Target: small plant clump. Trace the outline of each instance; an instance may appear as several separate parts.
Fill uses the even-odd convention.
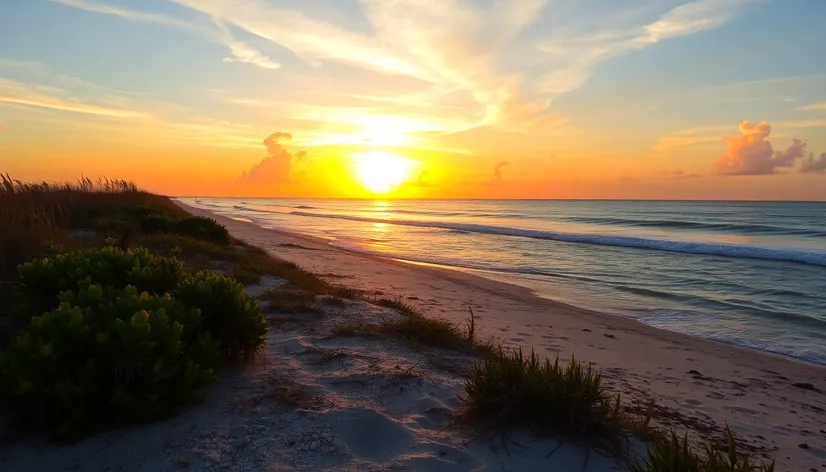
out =
[[[243,292],[243,287],[232,279],[210,272],[187,273],[177,259],[154,256],[144,249],[126,250],[108,247],[74,252],[38,260],[22,265],[19,270],[21,293],[27,301],[22,310],[29,321],[15,336],[10,346],[0,352],[0,403],[16,415],[22,424],[46,427],[63,440],[76,438],[96,427],[155,419],[171,413],[179,406],[192,400],[195,389],[215,381],[213,370],[222,353],[230,357],[250,357],[263,342],[267,333],[267,324],[255,300]]]
[[[705,447],[705,454],[703,458],[693,450],[686,435],[681,439],[672,431],[670,438],[650,443],[647,452],[647,458],[629,465],[631,472],[775,472],[775,462],[768,464],[762,462],[756,465],[749,457],[738,452],[736,440],[731,430],[727,426],[726,431],[727,440],[725,450],[710,444]]]
[[[464,395],[461,399],[462,406],[461,419],[503,432],[518,428],[522,428],[544,435],[557,435],[595,447],[619,453],[624,449],[625,435],[619,399],[606,391],[599,374],[574,359],[566,366],[561,366],[558,359],[553,362],[547,359],[543,361],[533,352],[527,357],[520,351],[502,352],[473,367],[464,385]]]
[[[228,246],[232,243],[232,239],[226,228],[211,218],[200,216],[187,216],[173,223],[171,227],[171,232],[196,239],[206,241],[223,246]]]

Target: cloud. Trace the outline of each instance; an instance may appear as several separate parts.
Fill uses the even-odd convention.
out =
[[[116,16],[127,19],[138,21],[155,23],[172,27],[196,31],[203,31],[197,26],[188,22],[164,15],[119,7],[114,5],[85,0],[51,0],[52,2],[57,3],[87,11]]]
[[[553,57],[559,66],[555,70],[543,76],[541,80],[544,91],[552,95],[560,95],[576,89],[583,85],[590,76],[592,70],[601,62],[632,51],[642,49],[668,39],[685,36],[720,27],[743,11],[746,7],[766,3],[767,0],[696,0],[676,7],[662,14],[656,21],[640,26],[617,29],[606,28],[597,34],[591,34],[575,37],[553,38],[540,45],[540,49]]]
[[[674,171],[668,171],[662,172],[663,176],[673,179],[683,180],[684,179],[688,179],[700,177],[700,175],[696,173],[688,173],[682,170],[672,170]]]
[[[263,144],[267,149],[268,156],[256,164],[251,167],[248,171],[244,171],[238,179],[239,183],[256,185],[269,184],[282,184],[291,182],[293,178],[291,174],[294,156],[284,148],[280,142],[283,140],[292,140],[291,133],[277,132],[272,134],[263,140]],[[306,152],[298,151],[295,156],[296,162],[306,158]]]
[[[807,156],[802,160],[802,164],[800,170],[801,173],[819,173],[826,172],[826,153],[822,153],[817,159],[812,155]]]
[[[421,113],[424,122],[449,122],[443,134],[453,134],[481,127],[494,127],[505,131],[543,134],[568,123],[565,117],[557,116],[552,107],[555,99],[583,85],[597,65],[620,54],[645,48],[662,41],[718,27],[766,0],[694,0],[670,9],[667,2],[621,12],[621,22],[612,8],[596,9],[584,16],[549,0],[491,0],[479,1],[443,0],[353,0],[344,6],[341,2],[326,2],[324,8],[301,8],[306,2],[277,2],[258,0],[170,0],[209,20],[209,26],[161,14],[128,9],[87,0],[53,0],[76,8],[189,30],[230,49],[232,55],[223,59],[228,62],[242,62],[269,69],[280,68],[279,61],[233,38],[230,28],[241,30],[292,52],[299,59],[312,66],[341,65],[396,77],[404,85],[402,93],[392,92],[395,106],[404,101],[431,105]],[[411,107],[396,106],[392,114],[412,116]],[[447,121],[443,106],[454,110]],[[426,101],[415,97],[426,89]],[[571,11],[576,15],[569,18],[559,13]],[[651,21],[653,9],[660,15]],[[348,20],[357,17],[357,26]],[[403,130],[406,135],[416,130]]]
[[[494,184],[503,182],[503,168],[510,165],[509,161],[499,161],[494,167],[493,175],[489,183]]]
[[[774,173],[777,163],[773,161],[774,153],[771,143],[767,139],[771,132],[771,126],[765,121],[758,124],[752,124],[745,120],[739,126],[740,136],[725,138],[728,144],[726,153],[720,156],[715,164],[715,171],[721,175],[762,175]]]
[[[792,145],[785,151],[777,151],[774,156],[773,161],[777,167],[791,167],[797,159],[804,157],[807,145],[807,143],[799,139],[794,139]]]
[[[826,111],[826,102],[822,102],[818,103],[815,103],[798,108],[799,111]]]
[[[418,76],[422,76],[424,72],[396,54],[376,44],[371,37],[308,16],[298,11],[279,7],[265,2],[226,0],[172,0],[172,1],[271,41],[293,51],[297,56],[311,63],[326,61],[354,65],[391,73]]]
[[[236,62],[256,65],[263,68],[275,70],[280,68],[281,64],[271,59],[259,51],[251,48],[243,43],[236,42],[229,44],[233,57],[224,57],[223,61],[228,62]]]
[[[771,125],[765,121],[755,125],[745,120],[739,126],[740,136],[725,138],[728,144],[726,152],[718,158],[714,166],[716,172],[721,175],[766,175],[773,174],[783,168],[791,168],[799,160],[803,164],[799,172],[819,172],[822,164],[820,159],[815,159],[812,153],[807,154],[807,143],[799,139],[794,139],[791,145],[784,151],[774,151],[772,144],[768,139],[771,132]]]
[[[125,109],[105,107],[67,99],[55,95],[62,90],[50,87],[41,87],[25,84],[9,79],[0,78],[0,103],[6,103],[78,113],[117,118],[144,118],[150,116],[145,113],[138,111]]]
[[[130,20],[158,24],[191,32],[202,36],[212,41],[220,44],[230,49],[232,56],[223,58],[224,62],[233,62],[246,63],[273,70],[282,66],[261,52],[242,42],[234,40],[227,29],[219,23],[215,23],[219,30],[209,28],[187,21],[161,14],[125,8],[112,5],[85,0],[52,0],[50,1],[90,12],[111,15]]]
[[[759,4],[764,0],[697,0],[666,11],[655,21],[596,36],[571,37],[571,25],[561,24],[550,0],[492,0],[484,2],[429,0],[360,0],[360,14],[368,23],[367,28],[354,29],[311,15],[309,8],[303,12],[277,4],[250,0],[172,0],[179,4],[282,46],[311,65],[344,64],[386,74],[409,76],[444,91],[461,90],[464,94],[463,121],[471,123],[449,131],[456,132],[479,126],[495,126],[510,130],[541,132],[565,122],[549,109],[555,97],[581,86],[597,64],[620,53],[643,48],[663,40],[718,27],[737,15],[748,5]],[[524,33],[538,20],[547,20],[551,26],[543,28],[542,39]],[[592,17],[608,26],[615,23],[614,18],[600,11]],[[594,25],[573,22],[584,31],[593,31]],[[336,6],[331,10],[344,15],[344,8]],[[565,31],[563,35],[553,37],[555,31]],[[341,18],[335,13],[323,18]]]

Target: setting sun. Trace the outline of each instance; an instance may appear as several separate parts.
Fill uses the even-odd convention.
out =
[[[417,165],[416,161],[382,152],[369,152],[355,155],[354,156],[355,175],[367,191],[382,194],[390,192],[411,179],[413,168]]]

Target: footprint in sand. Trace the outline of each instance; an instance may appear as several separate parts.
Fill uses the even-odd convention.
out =
[[[351,410],[339,427],[339,436],[354,454],[364,459],[377,459],[384,460],[407,451],[412,443],[412,438],[410,433],[404,425],[376,411],[370,410]]]

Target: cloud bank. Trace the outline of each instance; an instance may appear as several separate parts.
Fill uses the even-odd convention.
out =
[[[257,185],[264,185],[271,184],[275,185],[288,183],[292,181],[292,174],[293,160],[299,162],[306,158],[306,152],[302,151],[298,151],[295,156],[286,150],[280,142],[283,140],[292,140],[292,134],[283,132],[276,132],[264,139],[263,143],[267,150],[268,156],[256,164],[251,167],[248,171],[244,171],[237,181],[242,184]]]
[[[781,170],[793,168],[796,162],[801,161],[799,171],[804,173],[819,172],[823,170],[825,153],[818,158],[814,157],[813,153],[807,153],[807,143],[799,139],[794,139],[791,145],[784,151],[775,151],[771,143],[768,139],[771,133],[771,125],[764,121],[758,124],[753,124],[748,121],[744,121],[739,126],[740,136],[725,138],[727,145],[727,151],[717,159],[714,165],[715,171],[720,175],[768,175],[776,173]]]

